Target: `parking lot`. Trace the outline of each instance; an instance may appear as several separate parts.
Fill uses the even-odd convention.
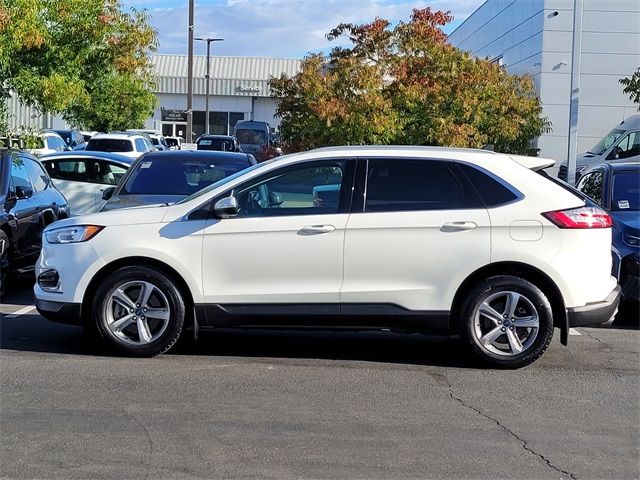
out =
[[[1,478],[471,478],[637,478],[640,441],[638,387],[640,335],[631,313],[613,328],[573,330],[568,349],[560,345],[557,334],[547,354],[535,364],[515,372],[480,369],[457,342],[415,335],[403,336],[386,333],[284,333],[227,331],[203,336],[201,342],[153,359],[118,358],[85,343],[80,328],[49,323],[34,312],[28,277],[14,283],[2,307],[0,367],[1,376]]]

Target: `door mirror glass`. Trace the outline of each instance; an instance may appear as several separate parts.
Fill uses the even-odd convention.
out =
[[[238,204],[237,200],[234,196],[230,196],[221,199],[216,202],[214,206],[214,215],[219,218],[228,218],[235,217],[238,213]]]
[[[102,191],[102,199],[104,200],[108,200],[112,197],[115,190],[115,187],[108,187]]]
[[[33,190],[31,188],[24,186],[16,186],[15,190],[17,199],[26,199],[30,198],[33,194]]]

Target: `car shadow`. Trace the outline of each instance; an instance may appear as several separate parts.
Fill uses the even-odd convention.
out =
[[[34,304],[33,289],[35,282],[34,272],[30,272],[32,273],[12,274],[9,278],[7,286],[7,290],[2,300],[2,304],[22,305],[26,306]]]

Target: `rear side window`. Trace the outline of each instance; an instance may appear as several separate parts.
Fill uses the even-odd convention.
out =
[[[494,207],[512,202],[518,198],[516,194],[489,174],[484,172],[477,168],[466,164],[458,163],[459,167],[480,195],[484,203],[487,208]]]
[[[67,160],[46,160],[42,162],[53,179],[82,182],[88,182],[89,180],[86,168],[85,160],[78,160],[71,159]]]
[[[93,138],[89,140],[87,145],[86,150],[91,151],[121,152],[129,152],[133,151],[133,146],[131,141],[127,139],[97,139]]]
[[[365,207],[365,212],[411,211],[474,208],[484,208],[476,192],[457,177],[445,161],[431,160],[391,159],[370,159],[369,163]]]
[[[582,177],[577,186],[578,189],[600,205],[603,205],[603,199],[602,192],[603,188],[604,172],[600,170],[597,170]]]

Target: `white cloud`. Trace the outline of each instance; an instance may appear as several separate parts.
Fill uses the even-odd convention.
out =
[[[408,19],[412,9],[428,6],[435,10],[450,10],[457,20],[462,20],[482,4],[484,0],[421,0],[415,1],[391,0],[245,0],[207,1],[196,1],[195,20],[195,36],[223,37],[225,42],[213,44],[215,55],[281,57],[300,57],[310,51],[329,50],[334,45],[323,37],[330,29],[342,22],[363,23],[379,17],[395,22]],[[178,4],[174,3],[170,7],[162,0],[129,0],[124,5],[139,8],[149,8],[152,16],[152,24],[159,30],[159,53],[187,53],[187,25],[188,19],[187,2],[183,0]],[[196,54],[204,53],[204,45],[196,43]]]

